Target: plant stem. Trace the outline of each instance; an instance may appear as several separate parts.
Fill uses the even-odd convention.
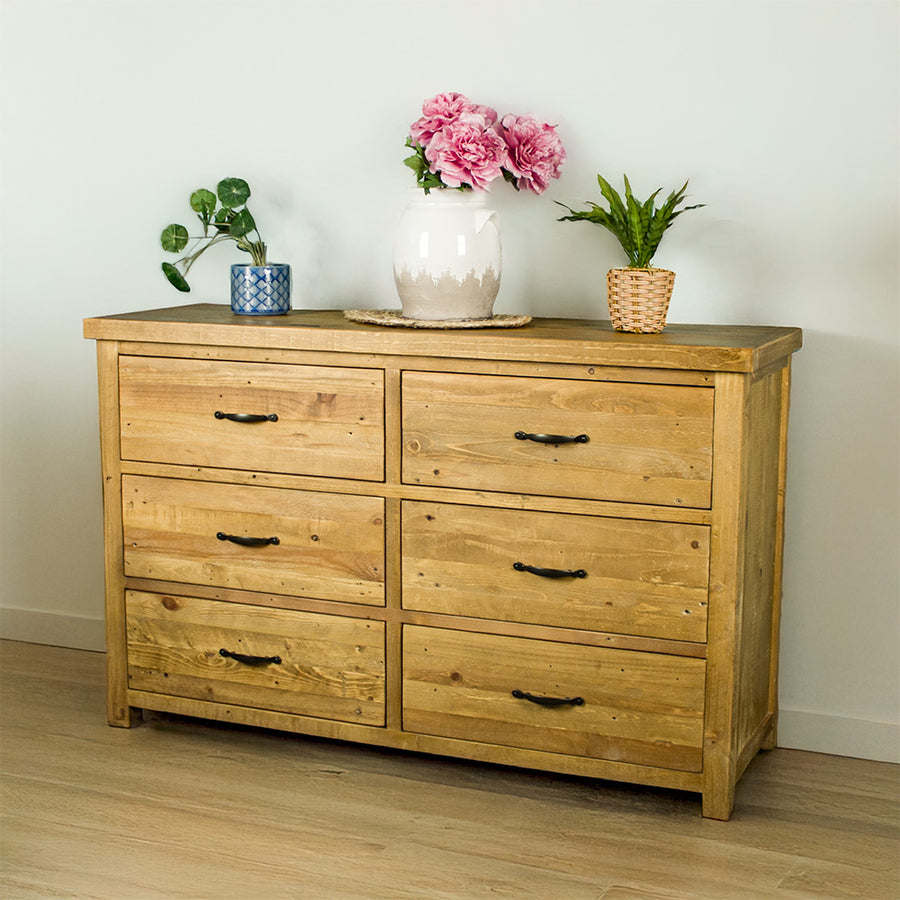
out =
[[[208,249],[215,244],[223,241],[233,239],[228,235],[220,235],[208,240],[210,241],[195,252],[177,261],[184,264],[184,275],[186,276],[194,262]],[[196,238],[194,240],[203,240],[206,238]]]

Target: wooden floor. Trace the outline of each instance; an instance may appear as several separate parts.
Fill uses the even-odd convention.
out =
[[[103,654],[2,641],[0,645],[2,812],[0,898],[187,899],[431,900],[435,898],[545,898],[549,900],[652,898],[889,898],[899,898],[898,766],[780,749],[757,757],[739,785],[735,813],[730,823],[703,820],[697,796],[434,758],[153,714],[133,731],[107,727],[103,707]]]

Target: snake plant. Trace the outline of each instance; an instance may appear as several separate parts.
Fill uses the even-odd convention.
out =
[[[593,202],[588,202],[589,210],[576,211],[557,201],[558,204],[569,210],[570,215],[561,217],[558,221],[588,221],[602,226],[611,232],[619,241],[628,258],[628,268],[649,268],[665,232],[682,212],[701,207],[706,204],[698,204],[677,209],[684,200],[688,181],[677,191],[672,191],[660,207],[656,207],[656,199],[663,188],[657,189],[645,202],[635,200],[628,178],[624,175],[625,195],[624,200],[608,181],[598,174],[598,180],[601,192],[609,207],[605,209]]]

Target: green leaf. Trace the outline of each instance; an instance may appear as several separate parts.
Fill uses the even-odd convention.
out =
[[[446,188],[439,175],[427,171],[419,180],[419,184],[424,190],[427,195],[432,188],[439,189]]]
[[[167,261],[162,264],[162,270],[171,284],[178,290],[182,292],[190,292],[190,287],[185,279],[175,266]]]
[[[226,178],[219,182],[217,186],[217,192],[218,198],[222,205],[230,209],[233,209],[242,205],[249,199],[251,192],[247,182],[239,178]]]
[[[163,230],[160,236],[160,241],[163,249],[167,252],[178,253],[186,247],[189,240],[189,235],[187,230],[184,226],[177,224],[171,224]]]
[[[216,207],[217,201],[216,195],[206,189],[201,188],[192,193],[190,199],[190,205],[193,211],[197,213],[207,224]]]
[[[655,199],[661,190],[661,188],[653,192],[645,203],[640,208],[640,213],[642,228],[645,235],[647,234],[655,211]]]
[[[609,211],[605,210],[593,203],[588,203],[590,210],[577,212],[562,204],[558,204],[569,210],[570,215],[562,217],[558,221],[588,221],[601,225],[612,233],[619,241],[632,267],[647,267],[658,247],[664,232],[681,212],[701,207],[705,204],[693,205],[680,210],[675,209],[684,199],[688,181],[678,191],[672,191],[659,209],[655,209],[655,201],[662,189],[657,189],[643,204],[634,197],[627,175],[623,176],[625,187],[625,203],[608,181],[598,174],[597,178],[602,195],[609,205]]]
[[[203,235],[207,236],[211,218],[216,207],[217,203],[217,198],[212,192],[201,188],[194,192],[190,198],[190,204],[192,209],[196,212],[203,227]]]
[[[426,194],[433,188],[440,188],[445,187],[439,175],[432,173],[425,155],[424,148],[409,137],[404,144],[416,152],[412,155],[405,158],[403,163],[415,172],[417,186],[423,188]]]
[[[670,218],[661,211],[657,211],[654,216],[647,234],[646,251],[644,263],[644,267],[649,266],[650,262],[655,254],[665,231],[670,223]]]
[[[404,164],[410,168],[416,173],[418,178],[426,168],[424,165],[423,160],[417,155],[413,155],[403,160]]]
[[[230,223],[233,219],[235,215],[234,210],[222,208],[216,212],[213,222],[219,234],[230,234]]]
[[[232,237],[237,238],[243,237],[250,232],[256,230],[256,224],[250,212],[245,208],[236,213],[230,223],[230,233]]]
[[[627,215],[625,207],[619,195],[616,191],[602,176],[598,174],[598,180],[602,194],[609,204],[611,217],[621,226],[623,232],[627,230]]]
[[[641,208],[634,197],[627,176],[623,176],[626,190],[627,213],[631,247],[634,252],[634,260],[639,262],[643,254],[644,240],[644,230],[641,219]]]

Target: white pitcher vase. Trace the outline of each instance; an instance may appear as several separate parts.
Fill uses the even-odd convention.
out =
[[[404,317],[425,320],[485,319],[492,317],[494,301],[499,290],[501,270],[501,247],[497,212],[487,207],[485,193],[472,190],[433,189],[426,195],[422,189],[412,189],[410,201],[400,220],[394,248],[394,275]]]

